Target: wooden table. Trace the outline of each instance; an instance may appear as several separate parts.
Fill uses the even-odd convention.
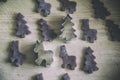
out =
[[[120,80],[120,43],[118,42],[113,42],[109,40],[109,34],[105,25],[105,21],[98,19],[94,19],[93,16],[94,16],[92,7],[91,0],[73,0],[77,2],[77,11],[73,14],[71,15],[73,18],[72,22],[76,25],[72,27],[76,30],[75,34],[77,35],[77,38],[73,40],[66,44],[61,41],[57,39],[51,42],[44,42],[44,46],[46,50],[53,50],[54,52],[54,61],[52,65],[48,68],[37,66],[34,63],[33,48],[34,43],[35,44],[36,40],[41,39],[41,35],[39,29],[39,25],[36,24],[37,21],[42,18],[46,20],[51,27],[57,31],[55,32],[57,32],[60,26],[60,22],[62,18],[67,14],[64,12],[59,11],[60,5],[58,1],[56,0],[46,0],[46,2],[48,2],[52,4],[51,14],[47,17],[43,17],[38,13],[35,12],[35,0],[8,0],[8,2],[4,3],[0,3],[0,75],[0,80],[31,80],[33,76],[39,73],[43,73],[44,80],[59,80],[60,76],[67,72],[70,76],[72,80]],[[25,62],[22,66],[18,67],[16,67],[7,62],[8,57],[9,53],[8,49],[9,47],[9,43],[14,40],[19,40],[20,44],[20,51],[26,55],[27,55],[27,58]],[[96,57],[95,61],[97,62],[97,66],[99,67],[99,70],[91,74],[87,74],[83,72],[80,68],[82,67],[83,52],[82,52],[84,48],[90,46],[94,51],[94,53],[93,53]],[[75,70],[62,69],[61,67],[62,61],[60,57],[59,59],[59,49],[60,45],[66,45],[68,53],[68,54],[77,56],[77,66]],[[14,35],[15,29],[15,21],[14,17],[18,12],[22,13],[25,17],[24,19],[28,22],[27,24],[29,27],[29,29],[32,33],[24,38],[19,38]],[[96,43],[90,43],[86,41],[82,41],[80,38],[82,37],[82,32],[80,29],[81,24],[80,20],[82,19],[89,19],[90,21],[90,28],[97,29],[98,32],[97,37],[98,37],[97,41],[94,42]],[[120,17],[119,13],[120,13],[119,9],[113,5],[115,3],[114,0],[102,0],[105,4],[105,5],[111,13],[111,16],[107,17],[108,19],[112,19],[116,23],[120,25]],[[1,79],[4,75],[6,79]]]

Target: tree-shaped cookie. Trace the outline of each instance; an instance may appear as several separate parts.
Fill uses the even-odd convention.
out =
[[[51,41],[57,37],[57,35],[54,31],[54,30],[50,28],[50,27],[45,20],[41,19],[38,21],[38,22],[41,28],[40,29],[42,36],[44,41]]]
[[[75,31],[76,30],[71,27],[75,25],[71,22],[72,18],[68,13],[67,16],[63,18],[63,22],[61,26],[61,35],[60,33],[59,38],[65,41],[66,43],[66,41],[70,41],[72,39],[76,37],[75,32],[74,34]]]
[[[99,0],[92,0],[93,7],[94,11],[95,18],[105,19],[106,17],[110,15],[110,13],[107,9],[106,7],[105,9],[103,2],[102,2]]]
[[[120,29],[119,25],[115,24],[112,20],[106,20],[106,22],[105,23],[108,29],[108,31],[110,34],[111,40],[114,41],[120,41]]]
[[[26,22],[23,18],[25,17],[20,13],[18,13],[16,17],[17,22],[16,23],[16,27],[17,27],[16,31],[16,35],[19,37],[24,38],[26,34],[27,35],[31,33],[28,29],[28,25],[27,27]]]
[[[96,62],[94,61],[95,57],[92,53],[95,52],[89,47],[87,47],[85,51],[85,59],[84,63],[83,70],[84,71],[87,73],[92,73],[93,71],[97,71],[98,69],[97,65],[96,67]]]
[[[34,52],[35,56],[36,60],[35,58],[35,62],[39,67],[41,65],[47,67],[51,65],[53,61],[53,52],[50,50],[44,50],[44,48],[42,40],[38,40],[35,45]]]

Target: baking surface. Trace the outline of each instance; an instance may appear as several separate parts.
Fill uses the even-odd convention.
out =
[[[35,0],[8,0],[8,2],[3,4],[4,3],[0,3],[0,75],[0,80],[32,80],[32,78],[31,77],[39,73],[43,73],[44,80],[59,80],[60,76],[67,72],[70,76],[72,80],[120,80],[119,73],[120,75],[120,43],[116,42],[110,42],[109,37],[107,29],[104,24],[104,21],[98,19],[94,19],[93,16],[94,16],[92,7],[91,0],[73,0],[77,2],[77,10],[73,15],[72,13],[73,20],[72,20],[75,25],[76,26],[73,26],[76,31],[75,33],[77,36],[77,38],[65,44],[67,48],[68,54],[77,56],[77,66],[75,70],[62,69],[61,67],[62,61],[60,57],[59,59],[59,49],[60,45],[64,44],[62,41],[58,40],[58,38],[51,42],[44,42],[44,46],[46,50],[53,50],[54,52],[54,61],[50,67],[48,68],[34,65],[33,46],[35,44],[36,40],[41,39],[41,35],[39,30],[39,26],[35,23],[41,18],[45,19],[52,28],[56,30],[56,32],[59,32],[60,22],[62,18],[67,13],[59,11],[60,5],[58,1],[56,0],[46,0],[46,2],[48,2],[52,4],[52,8],[51,13],[48,17],[43,17],[38,13],[34,12],[35,8]],[[20,51],[26,55],[27,55],[27,59],[23,65],[19,67],[15,67],[9,63],[7,61],[9,53],[8,51],[9,45],[9,43],[14,40],[19,40],[20,46]],[[99,70],[94,72],[93,74],[87,74],[85,73],[80,69],[82,66],[83,53],[82,53],[84,48],[90,46],[94,51],[94,53],[93,53],[96,57],[95,61],[97,62],[97,66],[99,67]],[[28,22],[27,24],[29,27],[29,29],[32,33],[24,38],[23,39],[19,38],[14,35],[15,29],[15,20],[14,18],[16,13],[17,13],[20,12],[26,17],[24,19]],[[80,38],[82,37],[82,32],[80,29],[80,24],[81,26],[80,20],[83,19],[90,19],[90,28],[97,29],[98,32],[97,37],[98,37],[97,41],[94,42],[96,43],[91,43],[84,41],[83,42]],[[105,4],[105,5],[112,14],[110,14],[112,15],[106,18],[111,19],[116,23],[120,25],[120,11],[115,7],[113,7],[114,0],[102,0]],[[1,77],[4,77],[4,75],[6,79],[2,79]]]

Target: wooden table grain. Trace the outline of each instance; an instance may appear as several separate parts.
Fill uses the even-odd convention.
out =
[[[72,20],[75,25],[72,27],[76,30],[75,34],[77,35],[77,38],[67,43],[66,44],[59,40],[58,39],[58,38],[51,42],[44,42],[44,46],[46,50],[53,50],[54,54],[54,61],[52,65],[48,68],[34,65],[33,46],[37,40],[41,39],[41,35],[39,29],[39,25],[36,24],[38,20],[42,18],[46,20],[51,27],[57,32],[59,32],[60,23],[62,18],[66,15],[66,12],[62,12],[59,10],[60,6],[60,3],[56,0],[47,0],[45,1],[51,3],[52,6],[51,13],[48,17],[42,17],[40,13],[36,13],[35,10],[36,5],[35,0],[8,0],[8,2],[4,3],[0,3],[0,75],[0,80],[34,80],[31,78],[38,73],[43,73],[44,80],[60,80],[61,75],[65,74],[63,73],[67,73],[71,76],[71,80],[120,80],[120,43],[118,42],[113,42],[109,40],[109,34],[105,25],[105,21],[98,19],[94,19],[93,17],[94,15],[91,0],[73,0],[77,2],[77,11],[73,14],[70,15],[74,18]],[[20,51],[26,55],[27,55],[27,58],[25,62],[22,66],[18,67],[16,67],[7,62],[9,53],[8,49],[9,47],[9,43],[14,40],[19,40],[20,46]],[[90,46],[94,51],[94,53],[93,53],[96,57],[95,61],[97,62],[97,66],[99,67],[99,70],[94,72],[91,74],[87,74],[83,72],[80,68],[82,67],[83,51],[84,48]],[[61,68],[62,61],[59,57],[59,49],[60,45],[66,45],[67,50],[69,55],[75,55],[77,58],[77,66],[75,70],[70,70]],[[32,33],[24,38],[19,38],[14,35],[15,29],[15,14],[19,12],[21,13],[26,17],[24,18],[27,22],[28,27],[29,25],[29,29]],[[82,31],[80,29],[81,22],[79,21],[82,19],[89,19],[90,21],[90,28],[96,29],[98,32],[97,36],[98,38],[94,43],[90,43],[86,41],[82,41],[81,39],[82,35]],[[106,18],[115,21],[115,23],[120,25],[120,12],[119,10],[116,6],[112,5],[116,2],[113,0],[100,0],[105,3],[105,7],[111,12],[111,15]],[[6,78],[2,79],[2,77]]]

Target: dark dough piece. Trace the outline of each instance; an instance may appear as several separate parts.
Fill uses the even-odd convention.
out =
[[[94,11],[95,17],[96,18],[104,19],[111,14],[107,9],[106,7],[105,9],[103,2],[102,2],[99,0],[92,0],[93,7]]]
[[[10,57],[10,62],[15,64],[15,65],[19,67],[21,65],[22,65],[25,59],[25,55],[20,52],[19,49],[19,42],[17,41],[12,41],[10,47],[11,56]]]
[[[60,48],[60,55],[59,55],[62,59],[63,61],[62,68],[67,68],[68,67],[72,70],[74,70],[77,65],[76,62],[76,57],[74,56],[69,56],[67,53],[66,48],[63,44]]]
[[[44,80],[43,77],[42,73],[39,74],[35,76],[35,80]]]
[[[0,0],[0,2],[7,2],[7,0]]]
[[[82,40],[86,41],[87,39],[90,43],[94,43],[95,40],[97,40],[97,30],[93,29],[90,29],[89,26],[89,20],[87,19],[83,19],[82,22],[81,31],[82,29],[83,33]]]
[[[18,13],[16,17],[17,22],[16,23],[16,27],[17,27],[16,31],[16,35],[21,38],[24,38],[26,34],[27,35],[31,33],[28,29],[28,26],[24,24],[28,23],[23,19],[25,17],[20,13]]]
[[[91,53],[95,52],[89,47],[87,47],[85,51],[85,59],[84,63],[83,70],[84,71],[87,73],[92,73],[93,71],[97,71],[98,69],[97,65],[96,67],[96,62],[94,60],[96,57]]]
[[[36,0],[38,4],[38,7],[36,11],[39,12],[43,12],[43,16],[47,17],[50,13],[51,8],[51,4],[49,3],[47,3],[43,0]]]
[[[115,24],[112,20],[106,20],[106,23],[105,23],[108,29],[108,31],[110,35],[112,41],[120,41],[120,30],[119,25]]]
[[[68,74],[69,73],[65,73],[62,77],[61,80],[70,80],[70,78]]]
[[[71,14],[72,14],[76,11],[76,7],[77,3],[73,1],[65,0],[58,0],[62,3],[61,10],[61,11],[65,11],[66,10]]]
[[[54,31],[55,30],[50,29],[50,28],[46,21],[42,19],[39,20],[39,25],[41,26],[40,31],[41,29],[42,36],[44,41],[51,41],[58,36],[57,35]]]

